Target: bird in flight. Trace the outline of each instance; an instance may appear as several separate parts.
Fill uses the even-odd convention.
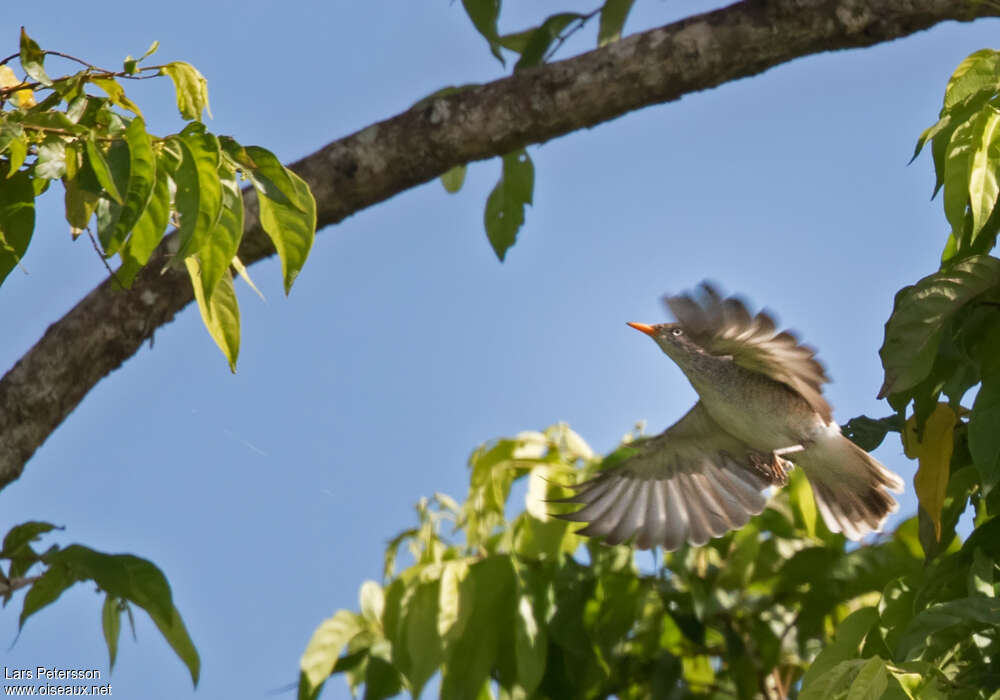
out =
[[[666,355],[681,368],[700,398],[682,418],[658,436],[632,444],[631,455],[588,481],[571,487],[575,493],[560,501],[583,505],[579,510],[556,517],[588,524],[578,534],[603,537],[610,545],[632,540],[640,550],[660,546],[672,552],[686,541],[697,546],[740,527],[766,507],[765,489],[787,484],[787,469],[794,465],[802,469],[811,486],[819,510],[828,528],[855,541],[876,530],[899,505],[885,489],[902,492],[903,480],[843,435],[821,390],[829,380],[813,349],[803,344],[789,331],[778,332],[771,316],[762,311],[752,316],[742,299],[722,296],[705,282],[696,294],[666,297],[664,301],[678,322],[653,325],[627,324],[651,337]]]

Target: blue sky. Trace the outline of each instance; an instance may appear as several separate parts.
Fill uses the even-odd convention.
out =
[[[935,270],[947,230],[939,202],[929,202],[933,179],[929,153],[907,168],[917,134],[935,120],[946,80],[959,61],[974,50],[996,46],[996,21],[950,24],[884,46],[812,57],[529,149],[536,166],[535,204],[506,263],[497,263],[482,230],[482,206],[501,169],[497,161],[473,164],[462,192],[450,196],[434,181],[322,231],[290,297],[283,297],[276,259],[251,268],[266,304],[241,284],[243,343],[238,375],[232,375],[191,307],[95,389],[34,456],[21,479],[0,493],[0,532],[31,518],[66,526],[47,541],[146,556],[162,568],[203,660],[199,697],[264,697],[295,680],[299,655],[316,625],[339,608],[356,607],[360,583],[380,577],[384,542],[414,522],[413,502],[436,491],[465,496],[467,455],[481,441],[566,420],[598,451],[607,452],[640,419],[657,432],[687,410],[695,397],[679,371],[625,321],[659,322],[665,318],[658,298],[709,278],[769,308],[817,349],[834,382],[827,390],[838,420],[891,412],[875,395],[882,381],[877,351],[896,290]],[[489,81],[505,74],[456,3],[177,1],[148,15],[129,2],[74,2],[21,3],[0,27],[7,54],[16,51],[19,24],[42,45],[110,66],[160,40],[159,61],[188,60],[208,77],[215,131],[269,147],[287,162],[406,107],[444,85]],[[58,186],[41,200],[34,242],[24,264],[0,289],[0,363],[6,368],[106,274],[86,239],[71,243]],[[108,669],[99,620],[101,599],[89,585],[79,585],[29,621],[14,646],[21,595],[3,611],[2,665]],[[125,630],[111,682],[116,698],[192,698],[188,674],[141,612],[135,644]],[[179,129],[171,86],[165,79],[128,88],[157,134]],[[708,7],[700,3],[639,0],[626,32],[652,27]],[[540,0],[506,7],[502,31],[518,30],[568,6]],[[892,437],[875,454],[910,482],[915,468]],[[563,57],[593,46],[595,26],[564,48]],[[323,697],[349,697],[344,682],[335,678]],[[910,516],[917,506],[909,488],[899,515]]]

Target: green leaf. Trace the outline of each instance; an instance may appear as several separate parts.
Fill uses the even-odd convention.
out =
[[[514,647],[516,662],[518,686],[523,689],[527,696],[531,696],[541,681],[544,674],[546,663],[547,637],[545,629],[537,618],[530,598],[523,594],[519,597],[514,624]]]
[[[79,122],[84,116],[90,103],[90,98],[85,95],[81,95],[70,102],[67,107],[66,112],[66,117],[75,124]]]
[[[634,0],[607,0],[601,9],[598,36],[598,46],[602,46],[619,40],[623,26],[634,4]]]
[[[500,633],[496,620],[512,620],[515,613],[515,582],[510,557],[496,554],[470,566],[468,574],[460,585],[459,620],[452,628],[446,640],[446,656],[442,676],[440,696],[442,700],[465,699],[477,696],[488,679],[490,670],[496,665],[500,642]]]
[[[113,669],[116,660],[121,626],[119,600],[111,594],[107,594],[102,609],[102,629],[108,650],[109,654],[109,668]]]
[[[127,247],[130,255],[135,258],[140,265],[145,265],[153,252],[162,239],[169,223],[170,205],[170,190],[169,181],[165,172],[157,172],[150,195],[145,207],[136,221],[128,240]]]
[[[853,418],[841,426],[842,433],[860,447],[865,450],[870,452],[877,448],[884,440],[887,433],[891,431],[902,432],[902,422],[897,413],[881,419],[873,419],[864,415]]]
[[[120,243],[112,239],[112,234],[121,211],[121,207],[113,201],[102,197],[98,199],[95,210],[96,216],[98,240],[105,252],[105,257],[110,257],[110,254],[106,252],[110,246],[119,247]]]
[[[405,612],[402,619],[398,658],[397,662],[397,642],[393,645],[394,661],[409,682],[412,696],[418,697],[428,680],[439,668],[443,659],[443,642],[438,630],[440,582],[419,583],[406,597]]]
[[[985,49],[975,52],[963,60],[952,74],[946,88],[942,112],[947,113],[978,95],[985,93],[991,95],[1000,90],[1000,52],[989,49]]]
[[[2,123],[0,126],[0,154],[11,149],[13,141],[24,141],[26,137],[22,126],[19,124]],[[12,170],[16,171],[20,167],[20,163],[12,166]],[[26,154],[27,147],[26,143],[22,145]],[[20,161],[23,162],[23,156]]]
[[[159,47],[159,40],[154,40],[144,53],[137,61],[141,61],[155,54]]]
[[[715,685],[715,672],[710,658],[704,655],[690,655],[682,658],[682,671],[683,677],[687,684],[695,689],[702,690],[706,690]]]
[[[44,53],[36,42],[28,37],[23,27],[21,27],[20,38],[20,63],[26,74],[43,85],[48,86],[52,86],[52,81],[46,73],[43,66],[44,58]]]
[[[174,83],[177,96],[177,105],[182,117],[187,120],[201,120],[203,110],[211,116],[207,87],[207,82],[200,72],[191,65],[185,62],[172,62],[162,66],[161,71],[169,76]]]
[[[440,177],[441,182],[445,190],[449,193],[457,193],[461,188],[464,183],[467,167],[465,164],[452,167]]]
[[[123,71],[128,74],[131,75],[137,72],[137,65],[145,59],[154,54],[159,48],[159,41],[154,41],[143,55],[136,59],[131,56],[126,57],[123,63]]]
[[[439,636],[446,637],[451,634],[453,629],[459,631],[456,625],[465,619],[460,614],[469,612],[460,608],[461,597],[460,593],[462,584],[469,572],[469,565],[463,561],[450,561],[445,563],[440,582],[439,609],[437,624]]]
[[[176,257],[181,258],[200,253],[208,242],[221,214],[223,202],[222,187],[219,177],[219,147],[216,138],[210,134],[189,133],[169,140],[178,145],[183,157],[173,176],[176,185],[175,206],[180,216],[180,225],[177,233],[179,241]]]
[[[51,523],[40,521],[29,521],[11,528],[5,536],[0,551],[0,558],[12,559],[22,555],[30,549],[30,543],[38,539],[41,535],[58,528]]]
[[[916,615],[901,636],[896,652],[897,658],[909,660],[926,658],[931,661],[938,652],[950,648],[958,641],[966,639],[979,630],[994,629],[1000,625],[1000,599],[977,596],[954,600],[930,606]]]
[[[225,173],[220,170],[220,176],[222,187],[223,206],[217,223],[208,240],[198,253],[198,257],[201,267],[201,274],[207,301],[211,299],[212,293],[220,280],[226,272],[236,254],[243,234],[244,218],[243,199],[234,173]]]
[[[892,581],[884,588],[878,608],[879,612],[878,630],[890,652],[896,649],[901,635],[916,612],[914,603],[916,594],[912,586],[903,576]]]
[[[199,262],[194,256],[188,256],[185,260],[203,322],[213,339],[227,358],[231,371],[235,373],[240,341],[240,321],[238,305],[233,286],[231,275],[226,270],[218,282],[210,301],[206,300]]]
[[[541,64],[544,60],[550,47],[568,25],[574,21],[583,20],[584,16],[578,13],[559,13],[549,17],[538,27],[530,35],[515,67],[515,71]]]
[[[266,299],[254,283],[251,278],[245,266],[237,256],[233,256],[231,263],[232,266],[248,286],[266,303]]]
[[[112,78],[91,78],[90,81],[102,89],[109,97],[112,103],[125,109],[142,118],[142,113],[138,106],[126,96],[124,90],[118,82]]]
[[[112,173],[111,168],[100,147],[93,138],[86,140],[86,159],[100,185],[110,198],[120,205],[124,202]]]
[[[788,487],[790,499],[800,522],[807,535],[811,537],[816,537],[817,508],[811,487],[801,470],[797,470],[790,475]]]
[[[1000,167],[1000,112],[988,105],[984,109],[984,118],[978,123],[978,127],[974,135],[968,185],[973,223],[970,241],[974,242],[994,209],[1000,189],[997,178],[997,172]]]
[[[11,178],[23,164],[27,155],[28,145],[26,138],[17,138],[10,140],[7,144],[7,150],[9,154],[9,166],[6,177]]]
[[[955,536],[955,529],[959,519],[966,509],[970,496],[981,489],[978,471],[970,465],[954,470],[949,480],[942,513],[942,534],[939,550],[944,551],[951,543]],[[956,462],[956,457],[968,464],[967,457],[958,454],[953,456],[953,469]]]
[[[294,173],[285,167],[273,153],[261,147],[250,145],[242,149],[253,164],[249,174],[253,179],[255,185],[268,199],[298,208],[302,212],[307,212],[310,204],[301,196],[293,178]]]
[[[363,617],[370,622],[375,624],[379,624],[382,618],[385,602],[382,587],[375,581],[367,580],[362,584],[360,594],[360,604]]]
[[[534,167],[524,148],[503,156],[503,168],[501,178],[489,196],[484,213],[484,223],[488,238],[499,260],[503,261],[509,248],[514,245],[519,230],[524,221],[524,207],[531,204],[534,184]]]
[[[316,227],[316,207],[314,198],[308,186],[300,177],[280,164],[270,152],[254,145],[245,148],[258,167],[252,172],[251,179],[258,194],[261,224],[273,243],[281,259],[285,292],[288,294],[308,255],[314,239]]]
[[[66,175],[66,144],[62,139],[56,136],[49,136],[38,146],[37,155],[34,165],[34,173],[35,177],[51,180],[58,179]]]
[[[160,142],[161,147],[157,155],[157,164],[158,170],[162,170],[173,177],[182,162],[184,155],[177,138],[169,138]]]
[[[523,53],[527,45],[528,41],[537,29],[537,27],[532,27],[526,30],[502,35],[498,39],[500,46],[519,54]]]
[[[956,238],[959,250],[966,248],[971,242],[971,237],[966,234],[964,226],[965,216],[969,201],[970,177],[974,149],[978,140],[977,136],[982,134],[988,119],[988,114],[980,111],[969,120],[956,126],[944,154],[944,197],[943,202],[945,215],[952,228],[952,233]]]
[[[128,178],[121,210],[110,236],[109,243],[105,247],[105,253],[109,256],[115,254],[137,224],[152,196],[156,179],[156,162],[150,139],[141,117],[135,117],[129,124],[125,136],[128,149]]]
[[[878,620],[878,611],[872,607],[865,607],[857,610],[844,619],[837,628],[833,641],[822,650],[806,673],[803,679],[803,693],[800,698],[804,697],[805,690],[821,683],[821,678],[843,663],[856,660],[862,643],[869,632]],[[821,694],[813,697],[826,697]],[[862,662],[858,661],[858,667]]]
[[[365,692],[362,700],[381,700],[399,695],[402,688],[402,681],[399,671],[384,659],[376,656],[370,656],[365,669]]]
[[[79,170],[81,154],[76,141],[64,143],[65,165],[65,179],[70,180],[75,178]]]
[[[173,606],[169,585],[163,573],[153,564],[147,560],[132,555],[122,554],[111,555],[96,551],[84,546],[74,544],[56,552],[45,555],[43,559],[50,569],[65,568],[75,581],[92,580],[104,591],[128,600],[143,608],[152,616],[169,617]]]
[[[476,29],[489,43],[492,54],[503,64],[505,63],[500,47],[497,25],[500,9],[500,0],[462,0],[463,7]]]
[[[878,700],[885,691],[888,685],[888,676],[885,661],[877,656],[868,659],[858,671],[857,675],[851,685],[847,695],[847,700]]]
[[[35,220],[35,195],[30,176],[27,172],[18,172],[12,176],[0,179],[0,284],[4,280],[24,256],[32,236]]]
[[[53,86],[54,91],[68,104],[67,116],[72,121],[77,121],[80,113],[81,112],[77,111],[77,116],[73,117],[69,115],[69,107],[72,107],[74,102],[80,102],[81,98],[85,99],[84,87],[89,77],[86,69],[69,76],[63,76],[54,81]],[[75,110],[82,110],[81,106],[77,105]]]
[[[64,179],[65,195],[64,199],[66,219],[70,226],[71,235],[74,239],[82,233],[88,226],[93,215],[99,198],[94,193],[83,187],[79,178],[69,180]]]
[[[903,288],[896,296],[893,313],[885,327],[885,339],[880,351],[886,379],[879,393],[880,398],[911,389],[927,376],[933,365],[945,324],[976,297],[1000,283],[1000,260],[981,255],[962,259],[950,267],[923,278],[916,285]]]
[[[976,547],[973,551],[973,562],[969,569],[968,580],[968,592],[970,597],[980,595],[992,598],[997,597],[994,583],[997,563],[980,549]]]
[[[62,96],[55,89],[54,91],[40,102],[31,106],[24,116],[25,121],[30,120],[34,121],[37,117],[43,120],[51,119],[58,120],[71,125],[71,123],[62,112],[53,111],[59,104],[62,100]]]
[[[23,600],[22,609],[19,619],[19,629],[22,628],[27,619],[36,612],[58,599],[65,590],[73,585],[78,581],[69,575],[65,567],[50,567],[30,587]]]
[[[992,368],[988,374],[983,375],[982,384],[978,392],[969,421],[968,433],[969,447],[973,460],[981,478],[984,493],[989,494],[1000,481],[1000,409],[1000,366]],[[995,354],[1000,352],[1000,348],[990,347],[989,351]]]
[[[821,675],[810,680],[808,672],[803,684],[798,696],[799,700],[825,700],[836,697],[841,693],[851,687],[854,680],[865,663],[861,658],[855,658],[840,662]]]
[[[239,168],[245,171],[253,170],[257,166],[245,148],[230,136],[220,135],[219,140],[223,153],[231,159],[233,168]]]
[[[86,135],[88,131],[87,127],[76,123],[69,118],[66,114],[60,111],[36,111],[32,110],[20,120],[25,127],[34,126],[44,129],[57,129],[65,131],[75,135],[82,136]]]
[[[188,669],[194,686],[197,687],[200,675],[200,658],[181,617],[175,606],[171,606],[170,614],[162,615],[159,611],[146,609],[164,638]]]
[[[324,621],[314,632],[300,660],[299,698],[312,698],[316,696],[331,673],[337,660],[348,644],[364,627],[363,618],[346,610],[340,610],[332,617]]]

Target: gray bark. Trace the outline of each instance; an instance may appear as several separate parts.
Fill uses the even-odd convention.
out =
[[[428,101],[330,144],[290,166],[306,180],[316,196],[319,228],[337,223],[353,213],[442,174],[455,165],[491,157],[613,119],[628,112],[759,73],[793,59],[825,51],[863,47],[903,37],[947,20],[970,21],[979,17],[1000,15],[997,5],[971,0],[749,0],[638,34],[584,55],[519,72],[511,77]],[[194,298],[185,272],[174,270],[161,275],[167,242],[127,293],[113,291],[109,281],[98,286],[49,329],[0,381],[0,489],[19,477],[28,459],[96,383],[134,354],[148,338]],[[258,223],[255,195],[246,192],[247,216],[240,257],[248,265],[275,253]]]

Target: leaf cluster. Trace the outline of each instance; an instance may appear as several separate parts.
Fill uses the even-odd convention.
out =
[[[965,509],[969,492],[977,509],[993,514],[997,504],[996,484],[1000,481],[1000,411],[1000,260],[990,255],[1000,228],[1000,209],[998,205],[1000,159],[1000,51],[981,50],[964,59],[949,80],[938,121],[920,135],[914,157],[930,142],[936,175],[935,194],[942,190],[945,213],[951,229],[942,254],[941,269],[898,292],[880,351],[886,376],[879,396],[886,397],[906,426],[902,432],[905,451],[921,463],[914,483],[921,506],[922,540],[929,555],[937,554],[950,542],[951,518]],[[976,398],[970,410],[961,401],[973,388]],[[975,470],[954,482],[967,466]]]
[[[518,56],[513,71],[522,71],[549,61],[569,37],[586,26],[594,17],[599,19],[597,45],[602,46],[617,41],[635,0],[608,0],[590,13],[562,12],[551,15],[536,26],[501,35],[498,28],[502,6],[501,0],[463,0],[462,5],[475,28],[486,40],[493,55],[506,67],[505,50]],[[525,206],[532,204],[534,185],[534,166],[525,148],[501,156],[502,170],[500,178],[488,197],[484,212],[484,226],[488,240],[498,259],[503,262],[509,249],[515,244],[517,235],[525,220]],[[446,192],[457,193],[464,182],[467,164],[453,167],[440,177]],[[438,91],[421,100],[418,104],[455,92],[458,88],[453,87]]]
[[[843,536],[827,531],[803,475],[794,472],[787,488],[773,495],[765,511],[736,533],[665,555],[661,567],[643,572],[631,548],[580,540],[567,523],[549,517],[547,506],[564,494],[561,486],[613,465],[629,444],[600,461],[565,425],[496,441],[479,448],[470,459],[470,493],[461,505],[443,496],[418,504],[418,525],[389,542],[384,581],[363,586],[360,614],[342,609],[317,629],[302,658],[299,698],[315,698],[330,674],[344,673],[351,690],[376,699],[407,691],[416,698],[437,673],[442,698],[760,698],[1000,698],[1000,580],[1000,488],[1000,261],[990,255],[1000,228],[1000,51],[979,51],[964,61],[949,81],[940,120],[921,135],[916,152],[929,141],[951,231],[939,270],[898,293],[880,353],[886,373],[882,390],[897,414],[876,420],[861,415],[844,426],[845,435],[872,450],[891,432],[899,432],[907,455],[920,463],[915,482],[920,508],[917,516],[867,546],[848,550]],[[513,41],[496,33],[499,2],[467,2],[462,4],[495,53],[512,46],[523,58],[543,56],[567,23],[554,19]],[[972,506],[974,529],[965,543],[955,534],[959,517]],[[513,484],[528,481],[524,510],[511,516]],[[396,558],[402,545],[408,544],[412,563],[397,573]],[[962,406],[963,396],[976,388],[973,407]]]
[[[0,551],[0,562],[8,561],[6,573],[0,565],[0,593],[5,607],[16,590],[27,587],[18,624],[19,630],[30,617],[58,599],[65,590],[80,582],[91,581],[105,597],[100,616],[101,626],[109,654],[111,669],[116,662],[122,615],[126,615],[134,631],[133,605],[140,608],[150,616],[164,638],[187,668],[196,687],[200,672],[200,658],[180,615],[173,603],[171,590],[165,576],[154,564],[142,558],[127,554],[106,554],[76,543],[62,548],[54,544],[41,554],[31,545],[43,535],[57,529],[52,523],[33,521],[14,526],[5,536]],[[42,573],[30,575],[39,566]]]
[[[261,225],[280,255],[286,294],[290,289],[311,248],[316,226],[315,200],[303,180],[282,165],[270,151],[258,146],[243,146],[230,136],[214,136],[200,120],[208,107],[207,82],[191,64],[176,62],[152,66],[139,65],[157,50],[156,43],[138,60],[127,56],[120,71],[109,71],[57,52],[43,51],[21,28],[20,51],[0,64],[0,284],[23,259],[33,235],[35,201],[56,179],[63,184],[66,219],[74,239],[96,222],[95,245],[104,259],[118,256],[122,265],[113,273],[115,284],[127,288],[152,257],[170,225],[177,227],[168,264],[186,266],[204,323],[234,371],[239,349],[239,315],[231,268],[249,280],[237,254],[244,230],[244,202],[239,183],[247,179],[258,195]],[[121,81],[168,76],[174,84],[180,115],[189,122],[179,133],[158,137],[148,133],[140,108],[127,97]],[[45,69],[45,58],[54,55],[84,65],[74,74],[51,79]],[[25,75],[21,78],[6,64],[17,58]]]
[[[881,686],[899,697],[916,697],[914,687],[961,689],[973,697],[983,678],[943,662],[939,674],[913,679],[973,632],[991,654],[998,609],[991,569],[996,544],[983,551],[981,539],[955,551],[936,568],[925,570],[915,517],[870,546],[847,550],[844,537],[826,530],[803,474],[794,471],[789,486],[773,497],[765,511],[742,529],[699,548],[689,547],[665,555],[661,566],[643,572],[630,546],[610,547],[575,535],[571,524],[548,516],[551,501],[565,494],[560,484],[586,477],[617,458],[597,459],[579,436],[560,424],[541,433],[529,432],[481,446],[470,458],[470,489],[463,504],[441,495],[417,505],[418,524],[388,543],[384,583],[366,582],[361,591],[360,612],[341,610],[317,628],[302,657],[299,698],[315,698],[330,674],[343,673],[351,689],[367,698],[389,697],[404,691],[418,698],[430,678],[439,673],[441,698],[545,698],[784,697],[805,680],[801,694],[824,698]],[[978,558],[981,583],[973,594],[949,579],[967,556]],[[527,482],[524,510],[510,516],[515,483]],[[413,563],[399,572],[395,564],[404,544]],[[925,608],[941,612],[937,617],[917,614]]]

